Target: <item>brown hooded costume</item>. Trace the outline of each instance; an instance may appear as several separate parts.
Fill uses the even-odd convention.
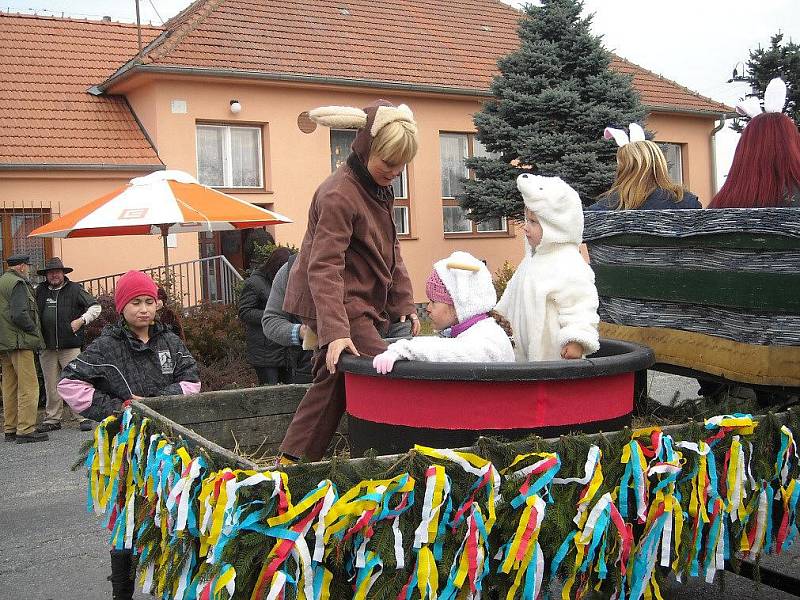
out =
[[[361,355],[374,356],[385,350],[387,345],[381,337],[391,323],[415,311],[410,280],[402,260],[393,219],[393,192],[391,186],[379,187],[366,168],[373,139],[371,131],[379,106],[393,106],[384,100],[363,109],[367,116],[366,125],[358,131],[348,160],[318,187],[309,210],[308,225],[299,254],[291,271],[283,307],[285,311],[299,316],[317,334],[320,346],[313,358],[313,385],[300,404],[281,445],[281,452],[310,460],[320,459],[332,438],[345,407],[344,382],[341,373],[329,374],[325,364],[328,344],[337,339],[350,338]]]

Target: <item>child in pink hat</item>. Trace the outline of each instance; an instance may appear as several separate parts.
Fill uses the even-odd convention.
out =
[[[395,342],[384,352],[373,359],[373,365],[379,373],[385,374],[391,371],[397,360],[418,360],[436,362],[514,362],[514,353],[510,335],[510,328],[504,329],[501,323],[507,327],[507,323],[493,312],[497,298],[491,275],[483,262],[465,252],[454,252],[451,256],[435,263],[434,268],[426,283],[426,292],[430,301],[427,306],[427,312],[439,336],[424,336]]]

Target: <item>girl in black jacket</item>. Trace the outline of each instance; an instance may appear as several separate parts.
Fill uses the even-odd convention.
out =
[[[200,391],[200,381],[196,362],[180,338],[169,328],[154,320],[157,308],[157,286],[150,277],[139,271],[130,271],[120,278],[115,289],[115,307],[121,318],[116,324],[108,326],[81,354],[64,368],[58,387],[59,394],[71,408],[85,417],[99,421],[122,409],[133,399],[165,395],[192,394]],[[111,550],[113,600],[132,600],[135,580],[131,577],[132,567],[132,549]]]

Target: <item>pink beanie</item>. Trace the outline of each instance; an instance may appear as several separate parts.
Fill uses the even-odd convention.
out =
[[[146,274],[140,271],[132,270],[124,274],[117,282],[114,297],[117,314],[121,314],[126,304],[138,296],[149,296],[157,300],[158,289],[156,283]]]
[[[435,268],[430,275],[426,282],[426,294],[431,301],[454,305],[454,302],[444,283],[442,281]]]

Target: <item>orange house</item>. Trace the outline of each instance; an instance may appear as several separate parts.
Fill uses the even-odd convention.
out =
[[[312,7],[284,0],[266,2],[199,0],[160,28],[115,23],[0,14],[0,41],[5,69],[0,78],[0,192],[2,253],[29,250],[38,262],[55,253],[74,269],[78,280],[162,263],[161,240],[152,236],[43,241],[27,239],[24,235],[44,220],[73,209],[145,173],[162,168],[186,170],[202,182],[291,217],[295,223],[274,228],[277,241],[299,245],[305,229],[307,208],[315,188],[347,154],[351,133],[316,127],[305,111],[324,104],[363,106],[380,97],[412,107],[421,131],[419,155],[396,182],[395,217],[405,259],[415,285],[417,301],[424,301],[424,280],[433,261],[460,248],[486,260],[493,272],[506,260],[517,263],[523,247],[515,226],[502,220],[476,225],[467,219],[453,198],[465,174],[463,159],[483,150],[475,137],[472,116],[486,99],[498,58],[517,48],[518,11],[495,0],[466,0],[457,3],[410,0],[402,5],[354,0],[345,3],[323,0]],[[673,175],[707,202],[713,194],[713,134],[731,109],[624,60],[616,58],[612,67],[630,74],[650,113],[647,125],[667,152]],[[223,252],[236,266],[246,267],[247,232],[179,235],[169,254],[173,263]]]

